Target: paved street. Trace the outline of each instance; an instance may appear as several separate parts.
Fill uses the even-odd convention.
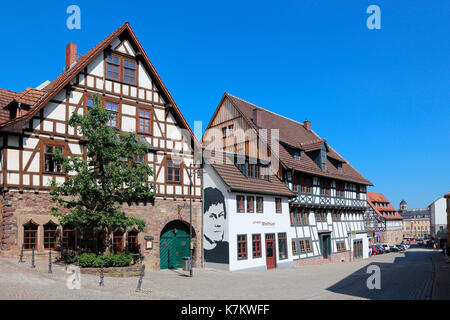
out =
[[[141,293],[135,293],[138,277],[126,278],[105,277],[105,288],[98,287],[99,277],[81,274],[81,290],[70,290],[65,286],[68,275],[62,266],[53,265],[53,274],[47,274],[48,266],[46,262],[37,262],[37,269],[32,269],[30,261],[20,264],[14,259],[0,259],[0,299],[172,299],[429,299],[432,291],[432,257],[442,253],[428,249],[419,247],[400,253],[391,253],[373,257],[367,260],[348,263],[301,267],[288,269],[278,269],[267,271],[228,272],[209,269],[194,269],[194,278],[186,277],[186,273],[180,270],[172,271],[147,271],[144,279]],[[369,290],[366,285],[367,278],[371,275],[366,272],[368,266],[374,264],[381,268],[381,290]]]

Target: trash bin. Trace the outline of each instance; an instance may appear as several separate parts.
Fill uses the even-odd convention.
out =
[[[183,270],[186,271],[190,271],[192,267],[192,265],[190,257],[184,257],[183,260]]]

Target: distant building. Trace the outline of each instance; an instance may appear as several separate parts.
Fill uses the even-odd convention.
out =
[[[444,197],[446,199],[446,203],[447,221],[447,235],[450,234],[450,192],[448,192]],[[450,247],[450,240],[447,236],[447,247]]]
[[[430,233],[431,237],[434,241],[434,242],[438,244],[438,247],[442,247],[447,240],[448,236],[447,223],[446,200],[443,196],[431,203],[428,207],[430,211],[430,215],[431,217],[430,222],[431,224],[430,229]]]
[[[407,209],[407,203],[404,199],[400,203],[398,212],[403,218],[403,238],[408,238],[412,237],[417,238],[428,238],[430,235],[430,212],[428,208],[423,208]]]
[[[367,201],[369,205],[364,216],[365,226],[369,239],[370,243],[386,243],[390,245],[395,245],[401,243],[403,239],[403,230],[402,217],[390,203],[382,193],[367,192]]]

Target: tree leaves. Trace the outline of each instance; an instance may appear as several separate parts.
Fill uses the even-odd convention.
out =
[[[88,115],[81,115],[76,112],[73,113],[69,121],[70,126],[77,128],[85,137],[80,142],[84,144],[84,158],[63,156],[60,151],[55,153],[54,159],[62,164],[63,171],[75,175],[71,176],[67,175],[66,181],[59,185],[54,179],[51,184],[51,199],[59,205],[52,208],[52,214],[58,217],[62,225],[69,224],[81,229],[88,228],[98,232],[136,226],[139,231],[144,231],[146,221],[125,215],[121,208],[120,203],[132,204],[142,202],[151,202],[154,198],[154,184],[150,181],[153,174],[151,167],[144,162],[135,161],[137,156],[148,154],[149,150],[147,145],[140,143],[135,133],[121,133],[118,129],[106,125],[110,119],[114,118],[113,114],[103,109],[99,98],[96,94],[93,98],[93,106],[88,108]]]

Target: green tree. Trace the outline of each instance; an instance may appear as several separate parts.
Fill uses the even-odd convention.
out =
[[[110,246],[104,236],[116,228],[137,227],[139,231],[143,231],[145,224],[144,220],[125,215],[120,204],[125,203],[129,204],[141,202],[151,202],[154,198],[154,184],[148,180],[153,174],[151,167],[142,161],[140,156],[149,152],[149,145],[141,142],[134,133],[122,133],[116,128],[107,125],[108,122],[113,121],[114,115],[101,107],[99,96],[93,96],[93,106],[89,108],[88,112],[85,116],[74,112],[69,121],[70,126],[78,129],[84,137],[81,141],[84,145],[85,157],[65,157],[58,150],[53,159],[62,165],[64,172],[70,173],[64,183],[57,183],[54,179],[52,182],[51,199],[59,205],[52,208],[52,214],[57,217],[62,225],[70,224],[79,229],[92,231],[97,235],[103,236],[105,250]]]

